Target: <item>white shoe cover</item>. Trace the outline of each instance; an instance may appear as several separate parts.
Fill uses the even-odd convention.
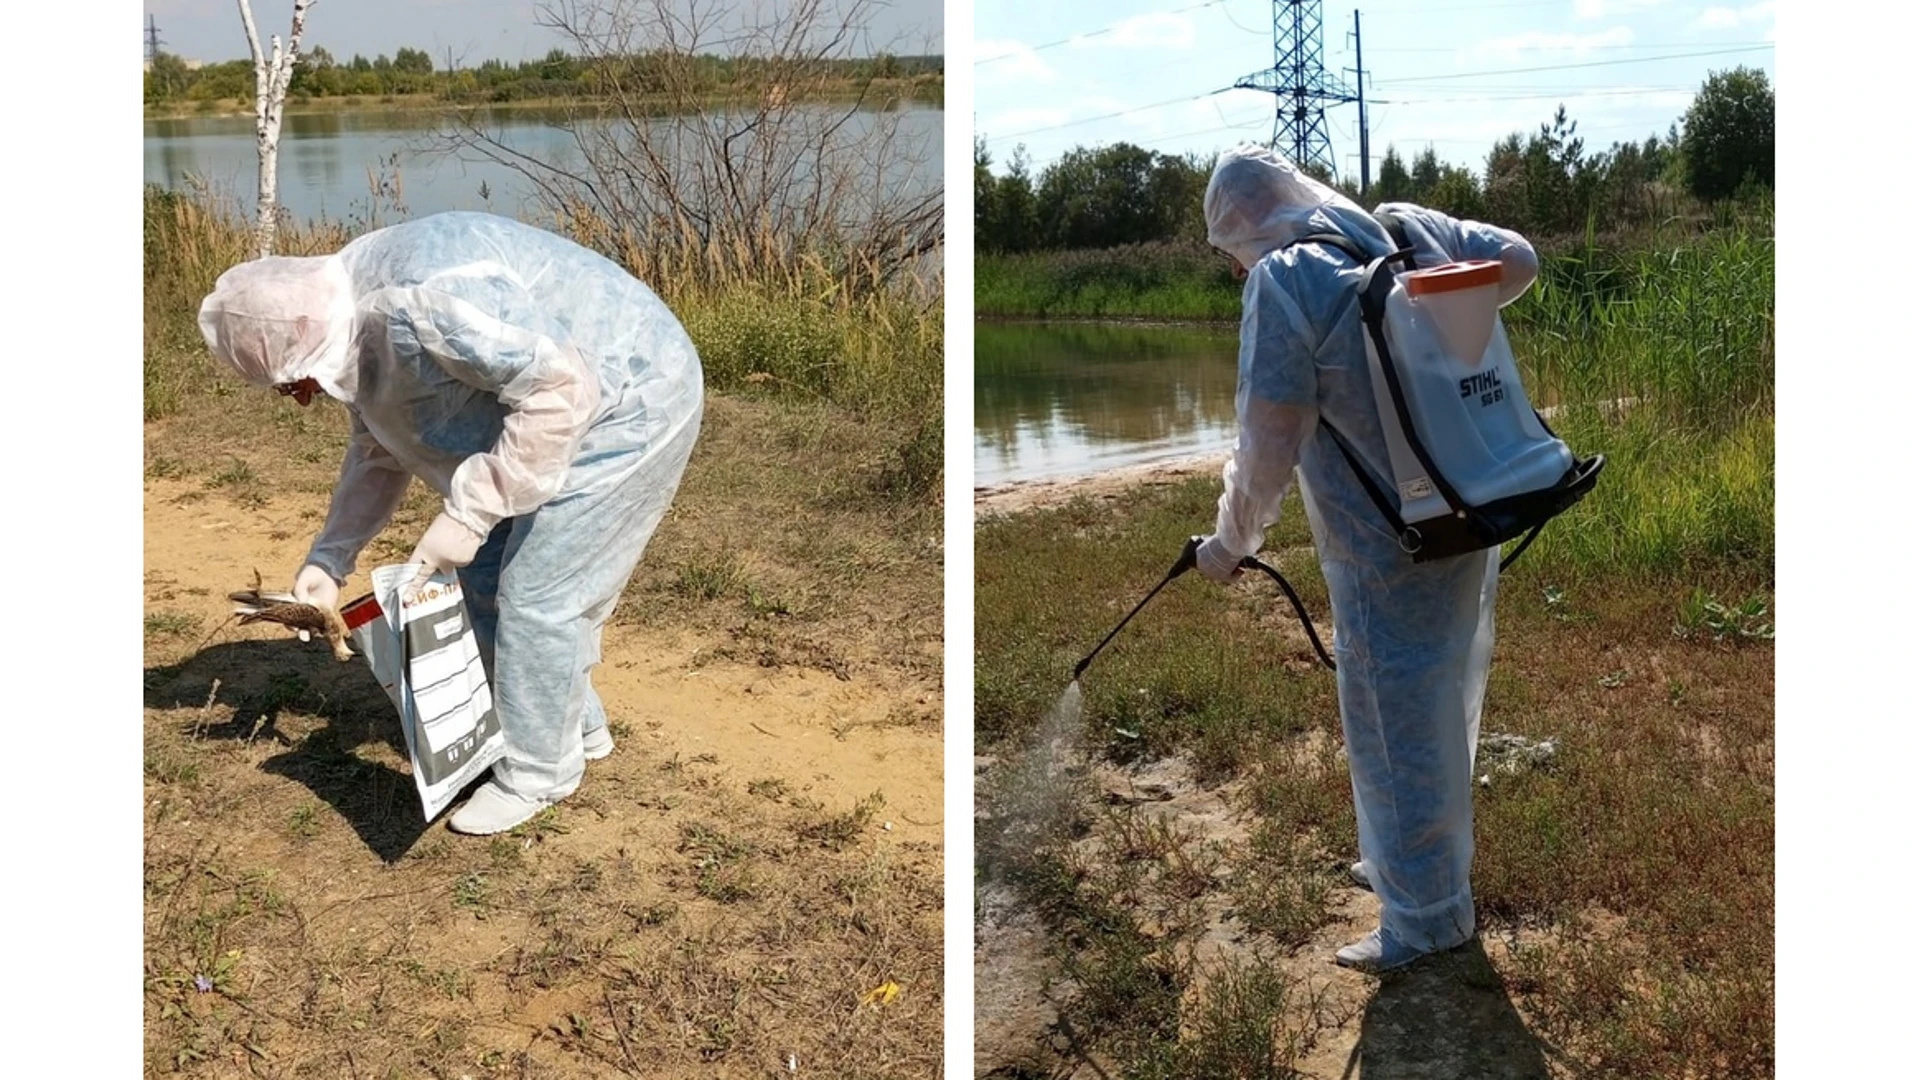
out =
[[[456,832],[472,835],[490,835],[508,830],[530,819],[551,803],[542,800],[528,799],[513,793],[501,786],[497,780],[490,779],[476,790],[471,799],[449,819],[449,828]]]
[[[583,736],[583,749],[585,758],[589,760],[600,760],[610,755],[614,749],[614,741],[607,727],[603,726]]]
[[[1382,929],[1376,928],[1364,937],[1337,950],[1335,954],[1336,964],[1372,973],[1382,972],[1406,965],[1424,955],[1385,938]]]

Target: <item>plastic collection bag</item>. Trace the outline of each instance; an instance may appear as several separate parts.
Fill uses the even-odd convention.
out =
[[[341,609],[358,652],[364,656],[399,713],[425,818],[431,822],[469,784],[505,754],[505,745],[491,691],[456,575],[437,573],[416,589],[409,586],[420,568],[409,565],[378,566],[372,573],[374,591]]]

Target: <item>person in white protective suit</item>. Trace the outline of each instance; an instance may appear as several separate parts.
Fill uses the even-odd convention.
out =
[[[510,829],[578,789],[587,761],[613,751],[605,710],[588,677],[599,658],[602,628],[676,491],[702,422],[704,381],[696,350],[677,319],[653,292],[614,263],[557,235],[493,214],[445,213],[370,232],[328,257],[265,257],[227,270],[200,307],[200,327],[213,353],[249,383],[294,397],[303,407],[321,392],[347,405],[352,434],[330,508],[291,591],[302,602],[334,608],[364,546],[387,525],[414,476],[444,496],[443,508],[410,555],[422,573],[458,571],[508,750],[489,779],[448,822],[455,831],[482,835]]]
[[[1472,766],[1491,654],[1499,549],[1419,564],[1406,554],[1319,420],[1324,416],[1348,438],[1377,483],[1394,488],[1366,354],[1357,288],[1364,269],[1336,247],[1295,241],[1312,233],[1339,233],[1376,257],[1392,251],[1390,235],[1368,213],[1267,149],[1244,145],[1221,155],[1203,199],[1210,241],[1245,273],[1237,398],[1238,443],[1226,468],[1215,529],[1197,551],[1198,569],[1215,582],[1235,579],[1241,558],[1257,553],[1296,473],[1331,602],[1339,704],[1355,803],[1361,859],[1349,872],[1381,899],[1380,926],[1335,954],[1340,964],[1382,971],[1463,943],[1476,931],[1469,873],[1472,854]],[[1421,267],[1467,258],[1503,263],[1502,306],[1518,297],[1538,275],[1531,245],[1514,232],[1403,203],[1380,206],[1402,220]]]

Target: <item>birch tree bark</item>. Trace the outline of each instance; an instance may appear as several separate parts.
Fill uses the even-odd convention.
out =
[[[237,0],[254,65],[256,87],[255,106],[256,134],[259,163],[258,210],[256,229],[257,254],[262,257],[272,254],[277,230],[277,153],[283,109],[308,10],[316,0],[294,0],[291,30],[284,52],[278,35],[271,36],[271,51],[263,51],[248,0]]]

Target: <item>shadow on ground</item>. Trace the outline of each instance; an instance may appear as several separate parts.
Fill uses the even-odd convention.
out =
[[[1386,975],[1364,1009],[1357,1043],[1342,1077],[1360,1080],[1438,1080],[1471,1077],[1483,1080],[1545,1080],[1550,1076],[1547,1047],[1525,1024],[1477,938],[1469,944]]]
[[[403,769],[371,758],[384,758],[404,764],[408,757],[403,734],[391,703],[363,661],[340,662],[321,643],[240,641],[211,646],[174,665],[150,667],[145,672],[145,704],[148,710],[184,714],[171,720],[181,737],[277,745],[285,750],[260,762],[261,770],[302,783],[343,817],[372,852],[390,864],[409,852],[427,829],[412,776]]]

